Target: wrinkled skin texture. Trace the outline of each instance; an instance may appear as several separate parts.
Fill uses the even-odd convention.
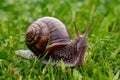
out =
[[[58,64],[61,59],[63,60],[66,66],[72,66],[70,67],[77,65],[81,65],[83,62],[85,57],[85,53],[87,48],[87,44],[84,38],[82,37],[77,37],[79,38],[75,39],[75,41],[70,43],[70,44],[67,45],[63,47],[58,48],[60,47],[57,47],[53,49],[54,50],[49,51],[46,57],[45,58],[44,64],[45,63],[46,65],[48,61],[51,57],[52,61],[51,64],[53,65]]]

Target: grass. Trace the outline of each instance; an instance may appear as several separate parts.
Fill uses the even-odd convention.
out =
[[[0,80],[120,80],[120,0],[80,0],[82,1],[76,0],[59,0],[61,1],[53,0],[4,0],[0,0]],[[79,30],[80,35],[81,33],[82,35],[87,28],[93,18],[95,21],[88,36],[87,41],[88,41],[90,46],[87,51],[86,56],[85,63],[81,66],[77,66],[73,68],[65,68],[63,62],[61,67],[55,67],[48,65],[43,65],[40,60],[32,59],[34,60],[27,60],[20,58],[18,58],[15,54],[14,50],[24,49],[28,49],[25,44],[24,39],[25,41],[25,32],[29,24],[30,24],[37,19],[44,16],[52,16],[57,18],[61,20],[67,27],[73,39],[75,38],[75,33],[73,27],[73,23],[71,22],[75,21]]]

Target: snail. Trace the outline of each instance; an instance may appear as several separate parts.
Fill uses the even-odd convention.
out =
[[[87,45],[86,38],[91,27],[93,23],[93,20],[83,35],[79,36],[79,34],[75,24],[75,22],[74,21],[74,25],[76,36],[76,38],[73,42],[68,31],[66,27],[61,21],[56,18],[52,17],[42,17],[33,22],[28,28],[26,32],[26,42],[25,40],[27,47],[32,51],[26,50],[27,51],[20,50],[16,51],[16,53],[24,57],[25,57],[29,58],[30,54],[34,55],[38,58],[42,58],[45,55],[43,62],[45,64],[47,64],[50,59],[52,59],[51,60],[50,64],[53,65],[59,64],[59,63],[62,59],[65,64],[65,66],[69,66],[72,67],[74,66],[83,64],[85,56],[86,51],[87,49]],[[24,56],[25,55],[27,56]]]

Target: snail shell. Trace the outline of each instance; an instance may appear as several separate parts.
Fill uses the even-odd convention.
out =
[[[51,50],[55,48],[56,47],[62,47],[70,43],[71,42],[71,38],[68,31],[63,23],[59,20],[55,18],[51,17],[44,17],[42,18],[41,18],[32,23],[28,28],[26,34],[26,44],[31,51],[38,57],[42,57],[40,56],[44,55],[45,51],[47,50]]]

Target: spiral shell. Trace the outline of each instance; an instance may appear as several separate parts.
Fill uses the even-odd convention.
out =
[[[44,17],[42,18],[41,18],[32,23],[28,28],[26,32],[26,43],[29,49],[37,56],[42,56],[40,55],[44,54],[44,53],[47,49],[48,51],[54,49],[54,47],[61,47],[66,45],[70,43],[71,41],[71,39],[68,31],[63,23],[57,19],[52,17]]]

